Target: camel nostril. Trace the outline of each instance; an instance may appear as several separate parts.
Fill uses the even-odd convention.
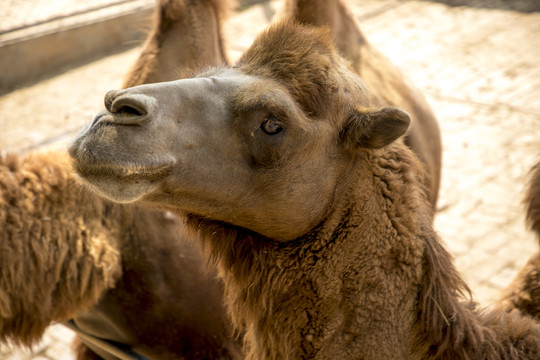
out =
[[[122,116],[141,116],[146,115],[146,111],[143,109],[141,109],[132,105],[122,104],[123,105],[115,106],[113,111],[110,111],[114,114],[116,114]]]
[[[109,111],[115,115],[132,116],[142,116],[148,114],[147,106],[150,102],[148,97],[140,94],[134,94],[136,95],[121,96],[116,98],[111,105]]]
[[[132,93],[122,90],[114,90],[106,93],[104,101],[106,109],[110,112],[114,114],[129,116],[142,116],[148,114],[150,109],[153,108],[154,100],[153,98],[142,94]]]
[[[134,93],[126,90],[121,90],[119,91],[109,91],[105,97],[105,105],[111,116],[108,121],[111,121],[119,125],[141,125],[149,120],[153,115],[156,105],[156,100],[154,97],[138,93]]]

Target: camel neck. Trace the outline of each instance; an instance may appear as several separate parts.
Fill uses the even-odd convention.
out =
[[[414,211],[415,191],[395,193],[405,182],[415,182],[416,175],[403,169],[404,163],[389,159],[365,161],[356,165],[346,186],[349,190],[340,193],[326,219],[310,232],[290,242],[274,241],[249,231],[221,223],[195,218],[189,220],[202,231],[203,239],[217,263],[226,288],[226,302],[230,309],[236,326],[246,334],[249,358],[281,359],[294,358],[333,358],[339,348],[348,348],[350,353],[342,359],[353,358],[365,353],[369,359],[392,358],[397,354],[406,354],[410,351],[422,270],[423,242],[418,235],[421,211]],[[378,338],[387,336],[387,347],[380,349]],[[370,354],[387,354],[387,357],[370,357]]]

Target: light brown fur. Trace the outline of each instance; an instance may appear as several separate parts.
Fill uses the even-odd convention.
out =
[[[349,71],[326,32],[287,22],[275,25],[261,35],[233,69],[212,69],[193,79],[141,87],[107,94],[107,109],[69,148],[77,171],[91,188],[116,201],[135,201],[148,206],[174,210],[188,217],[188,226],[201,234],[204,245],[216,263],[225,284],[226,300],[237,328],[245,332],[244,341],[248,359],[537,359],[540,355],[540,325],[530,319],[501,311],[483,313],[467,300],[469,292],[432,227],[432,208],[427,200],[424,173],[416,156],[397,138],[404,133],[410,119],[401,109],[372,107],[361,80]],[[117,109],[132,104],[139,110],[128,116]],[[130,170],[134,161],[139,169],[152,165],[148,170],[133,174]],[[144,153],[128,144],[136,140]],[[111,151],[119,156],[114,160],[106,155]]]

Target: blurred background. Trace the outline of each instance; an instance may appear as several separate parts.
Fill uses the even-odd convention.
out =
[[[526,229],[521,201],[530,168],[540,160],[540,0],[443,0],[439,1],[387,0],[346,0],[368,39],[423,91],[438,117],[442,132],[444,146],[442,184],[435,227],[456,259],[457,266],[473,290],[475,298],[483,306],[488,306],[534,252],[538,250],[538,241]],[[101,109],[105,92],[119,87],[124,74],[136,58],[150,23],[154,0],[0,0],[0,151],[23,153],[53,149],[62,152],[73,135]],[[226,43],[231,59],[237,58],[250,44],[256,34],[267,26],[280,7],[280,1],[241,0],[239,9],[226,23]],[[53,325],[46,334],[42,342],[29,351],[0,345],[0,358],[10,360],[74,359],[70,347],[73,333],[60,325]]]

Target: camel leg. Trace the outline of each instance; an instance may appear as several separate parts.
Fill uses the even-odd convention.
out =
[[[131,87],[143,84],[174,80],[183,77],[182,73],[186,71],[195,71],[210,65],[217,66],[227,64],[228,60],[224,50],[221,27],[222,20],[234,5],[234,0],[202,0],[198,1],[178,0],[158,0],[154,16],[152,27],[139,57],[124,77],[123,88]]]

